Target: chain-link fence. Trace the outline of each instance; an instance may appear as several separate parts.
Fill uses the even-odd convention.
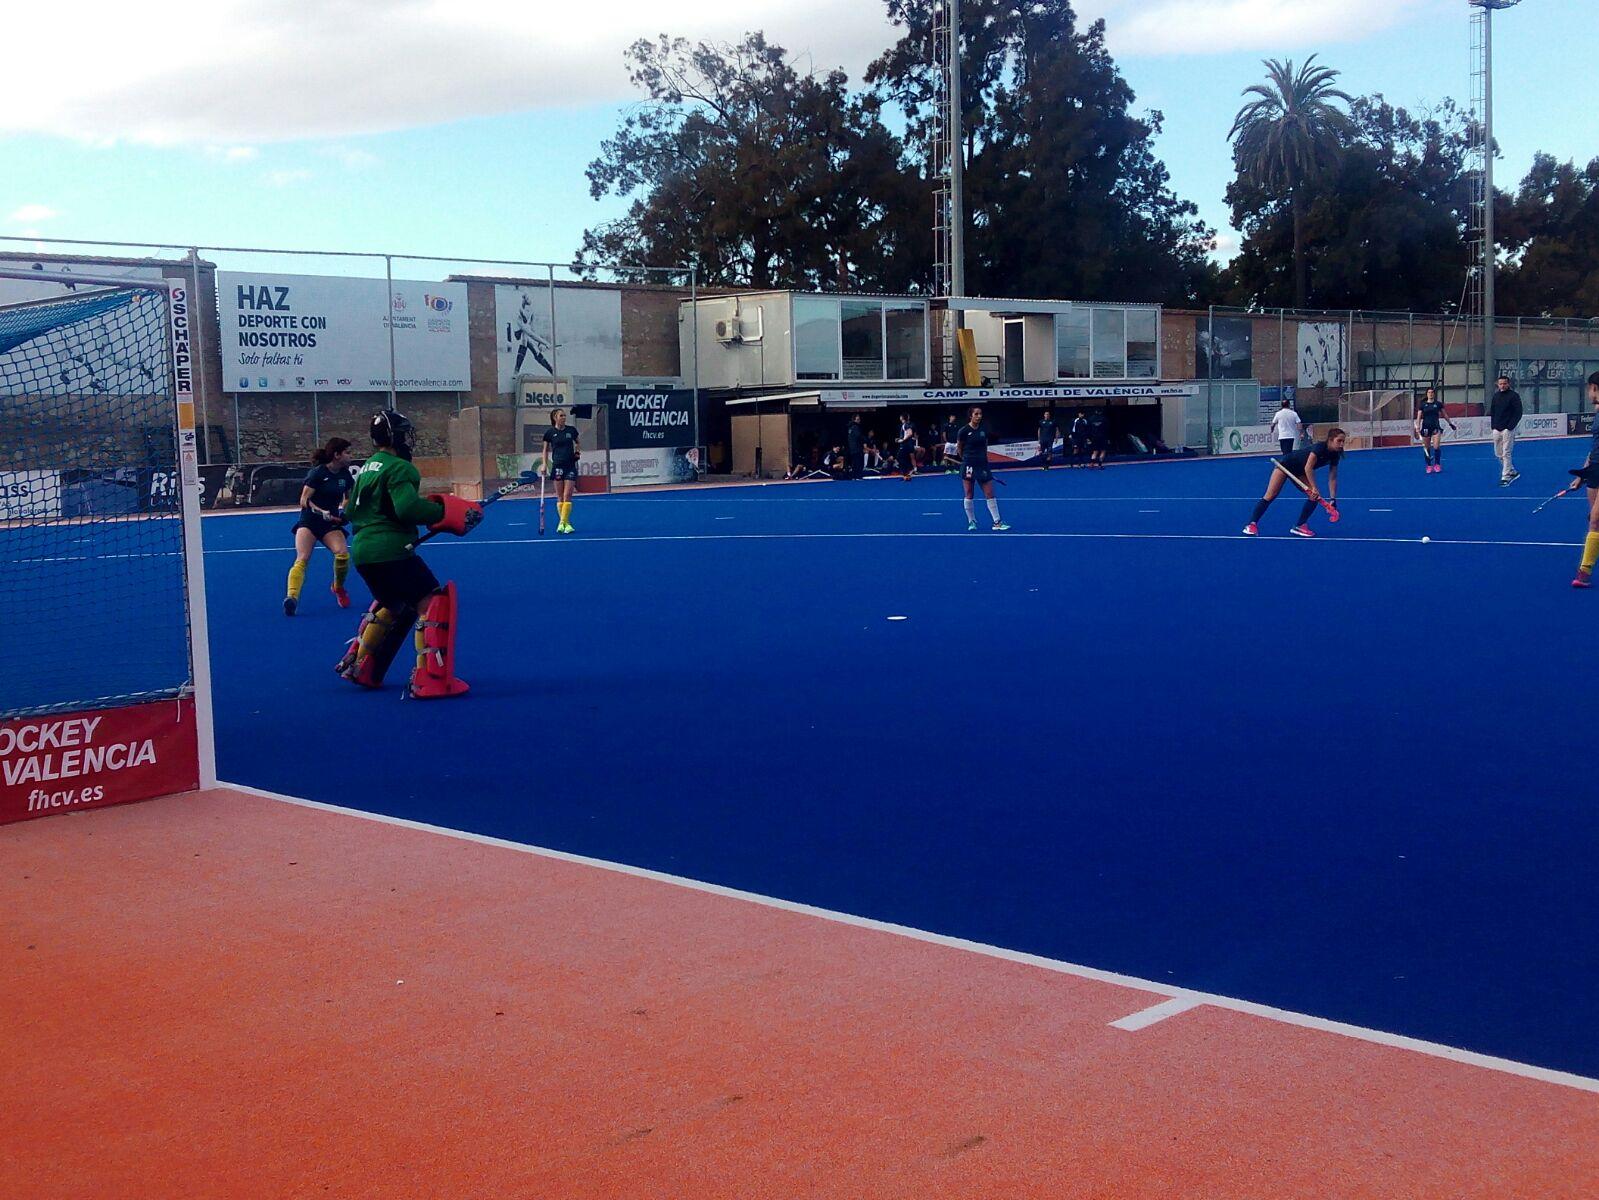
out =
[[[1482,321],[1455,313],[1433,314],[1339,310],[1242,309],[1217,306],[1201,312],[1164,313],[1168,376],[1191,364],[1171,362],[1172,351],[1189,341],[1179,324],[1192,323],[1192,376],[1199,390],[1186,409],[1184,424],[1187,444],[1224,450],[1250,444],[1234,431],[1256,429],[1286,400],[1312,425],[1338,421],[1355,393],[1419,392],[1435,387],[1454,417],[1480,416],[1496,375],[1509,375],[1529,414],[1578,413],[1585,409],[1584,380],[1599,367],[1599,318],[1503,318],[1495,323],[1495,371],[1483,371]]]

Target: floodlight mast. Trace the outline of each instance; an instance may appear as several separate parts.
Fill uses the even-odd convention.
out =
[[[1494,204],[1493,78],[1492,37],[1492,13],[1518,4],[1521,0],[1468,0],[1469,5],[1480,10],[1482,34],[1482,59],[1478,66],[1482,79],[1482,118],[1483,156],[1482,179],[1482,248],[1481,273],[1483,336],[1484,412],[1491,402],[1498,374],[1495,340],[1496,305],[1495,290],[1496,268],[1496,246]]]

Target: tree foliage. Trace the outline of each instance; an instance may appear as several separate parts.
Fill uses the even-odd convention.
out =
[[[1207,257],[1215,242],[1193,205],[1173,195],[1168,173],[1152,149],[1162,121],[1160,112],[1133,113],[1134,95],[1107,51],[1102,20],[1081,28],[1069,0],[968,0],[963,6],[963,131],[967,216],[967,287],[974,294],[1194,301],[1210,288],[1212,276]],[[936,118],[932,36],[933,0],[887,0],[889,19],[905,33],[866,73],[879,95],[904,111],[908,141],[928,170]],[[931,184],[919,212],[931,220]]]
[[[1465,280],[1468,189],[1465,167],[1471,132],[1469,117],[1450,101],[1419,116],[1376,96],[1353,99],[1336,154],[1302,187],[1303,249],[1308,284],[1302,303],[1293,279],[1294,245],[1292,210],[1281,180],[1242,168],[1226,193],[1235,225],[1244,232],[1243,244],[1227,271],[1229,299],[1240,304],[1437,311],[1459,305]]]
[[[1236,115],[1230,133],[1238,176],[1246,178],[1263,193],[1286,200],[1292,225],[1295,304],[1303,309],[1308,299],[1304,241],[1305,190],[1334,171],[1349,131],[1349,119],[1339,104],[1353,100],[1347,93],[1333,86],[1340,72],[1316,64],[1314,54],[1296,70],[1291,60],[1266,60],[1267,82],[1245,88],[1244,96],[1254,96]]]
[[[1505,312],[1529,316],[1599,316],[1599,157],[1582,168],[1540,153],[1512,199],[1498,207],[1500,244],[1508,250],[1511,261],[1501,277],[1501,308]]]
[[[905,290],[921,280],[909,242],[927,240],[908,215],[916,206],[918,183],[903,162],[904,146],[883,123],[877,97],[850,95],[843,73],[801,74],[782,49],[755,32],[736,45],[699,44],[666,37],[636,42],[627,53],[631,79],[648,97],[630,111],[587,170],[592,195],[631,198],[625,216],[585,233],[579,259],[583,263],[622,262],[697,266],[701,278],[709,282],[756,286]]]

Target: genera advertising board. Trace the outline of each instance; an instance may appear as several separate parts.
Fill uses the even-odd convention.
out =
[[[193,702],[186,698],[102,710],[22,718],[0,723],[0,824],[58,812],[102,807],[198,788],[198,748]]]
[[[224,388],[232,392],[386,391],[390,386],[390,334],[391,326],[397,391],[466,391],[471,387],[466,285],[397,279],[391,286],[382,279],[229,272],[217,272]]]

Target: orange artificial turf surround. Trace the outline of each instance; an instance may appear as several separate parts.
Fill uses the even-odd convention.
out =
[[[1159,995],[623,874],[224,790],[5,827],[0,842],[0,1197],[33,1200],[241,1197],[637,1198],[896,1197],[1426,1198],[1599,1196],[1599,1095],[1208,1006],[1130,1033],[1108,1023],[1161,1001]]]

